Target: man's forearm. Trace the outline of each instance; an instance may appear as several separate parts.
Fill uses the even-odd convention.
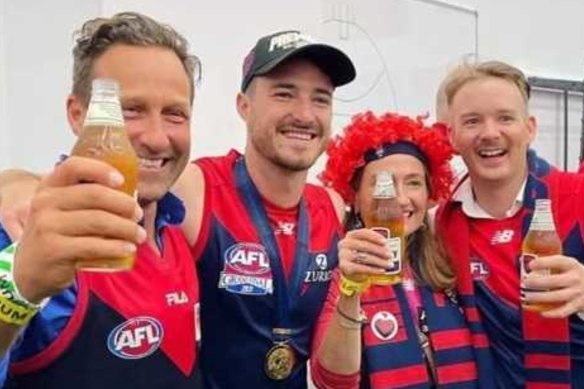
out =
[[[6,323],[0,321],[0,358],[3,358],[14,342],[20,332],[23,328],[23,327]]]

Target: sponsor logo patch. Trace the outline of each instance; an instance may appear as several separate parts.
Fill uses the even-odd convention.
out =
[[[329,282],[332,278],[333,270],[328,268],[328,259],[326,254],[320,253],[315,256],[314,262],[316,269],[307,270],[305,274],[304,281],[305,284]]]
[[[276,235],[280,235],[293,236],[295,232],[294,232],[296,225],[296,223],[292,222],[286,222],[278,221],[278,225],[274,231],[275,236]]]
[[[317,266],[320,270],[325,270],[327,267],[328,262],[326,254],[318,254],[315,258],[315,262]]]
[[[107,346],[111,353],[120,358],[125,359],[139,359],[144,358],[152,354],[160,347],[164,334],[162,325],[157,319],[150,317],[137,317],[128,320],[114,328],[110,333],[107,340]]]
[[[495,232],[490,241],[491,245],[495,245],[508,243],[512,241],[514,234],[514,230],[509,229],[505,229],[503,230],[499,230]]]
[[[167,293],[165,297],[166,297],[166,301],[168,306],[179,305],[188,303],[189,301],[188,297],[185,291],[177,291],[175,292]]]
[[[273,283],[272,274],[267,253],[262,245],[254,243],[238,243],[228,248],[224,254],[224,266],[223,270],[220,274],[219,287],[233,293],[249,295],[264,295],[273,293]]]

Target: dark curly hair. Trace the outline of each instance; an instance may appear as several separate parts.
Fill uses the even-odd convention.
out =
[[[109,48],[117,44],[123,44],[135,46],[156,46],[169,49],[174,52],[182,63],[189,80],[191,92],[191,102],[193,102],[195,85],[200,78],[201,70],[200,60],[195,56],[188,53],[188,45],[187,40],[171,27],[160,23],[150,17],[134,12],[122,12],[107,18],[100,17],[85,22],[80,30],[76,32],[76,44],[73,50],[73,82],[72,93],[80,97],[88,104],[90,96],[93,66],[96,60]]]

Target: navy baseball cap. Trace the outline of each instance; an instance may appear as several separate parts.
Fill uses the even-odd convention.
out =
[[[244,59],[241,92],[245,91],[254,77],[266,74],[288,59],[301,57],[309,60],[319,67],[330,79],[334,87],[342,86],[352,81],[356,75],[355,67],[349,57],[339,49],[323,43],[317,43],[309,37],[295,30],[277,32],[260,38],[254,47]]]

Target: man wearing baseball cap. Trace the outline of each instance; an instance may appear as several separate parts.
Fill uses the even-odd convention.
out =
[[[334,87],[341,86],[350,82],[355,78],[355,69],[351,61],[342,51],[329,45],[316,43],[313,39],[296,30],[279,32],[260,38],[255,46],[244,60],[241,91],[244,92],[254,77],[267,74],[283,62],[292,58],[305,58],[310,60],[326,74]]]
[[[188,208],[186,233],[190,235],[201,278],[201,321],[203,337],[200,360],[206,388],[233,388],[243,386],[253,388],[306,388],[306,362],[309,357],[314,324],[323,304],[333,270],[337,264],[337,242],[341,231],[340,218],[343,206],[339,196],[323,188],[305,183],[308,170],[324,150],[331,132],[333,93],[336,88],[355,79],[355,69],[351,61],[342,51],[326,44],[316,43],[298,31],[284,31],[261,37],[244,60],[241,89],[237,97],[237,109],[247,128],[247,140],[244,155],[232,149],[226,156],[198,159],[183,175],[181,189]]]

